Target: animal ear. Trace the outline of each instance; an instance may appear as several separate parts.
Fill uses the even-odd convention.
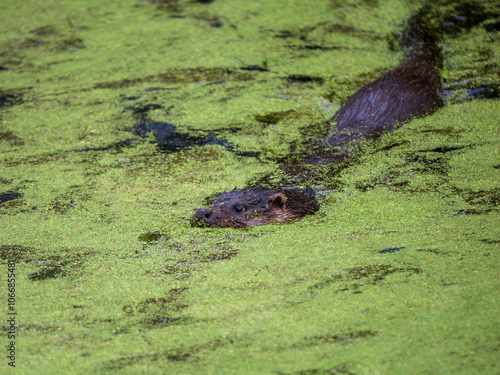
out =
[[[287,197],[281,192],[278,193],[274,194],[269,198],[269,204],[275,206],[279,207],[283,207],[285,204]]]

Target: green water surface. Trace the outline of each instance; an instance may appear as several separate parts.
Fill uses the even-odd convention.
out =
[[[194,210],[203,206],[207,197],[257,181],[282,182],[298,180],[279,169],[279,161],[311,131],[318,130],[354,91],[399,64],[398,36],[418,2],[393,0],[239,1],[149,0],[100,1],[92,0],[3,0],[0,4],[0,134],[0,196],[20,194],[0,204],[0,275],[1,347],[8,347],[7,261],[15,263],[16,297],[15,369],[2,350],[0,373],[37,374],[499,374],[500,104],[498,99],[467,100],[464,82],[471,88],[498,86],[500,67],[499,3],[472,1],[465,10],[448,1],[432,3],[433,19],[444,22],[467,11],[475,21],[443,34],[443,81],[458,88],[446,106],[433,115],[412,121],[370,145],[349,165],[320,167],[297,183],[320,190],[321,211],[291,224],[256,227],[247,230],[191,228],[188,221]],[[136,126],[153,122],[173,124],[177,138],[188,142],[173,150],[159,149],[152,132],[139,133]]]

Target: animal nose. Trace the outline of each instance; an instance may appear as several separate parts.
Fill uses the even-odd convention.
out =
[[[199,219],[208,220],[212,214],[213,212],[212,210],[208,209],[202,209],[198,211],[196,215]]]
[[[191,225],[194,226],[206,226],[209,222],[209,220],[213,213],[213,211],[209,209],[201,209],[196,212],[196,214],[192,217],[191,221]]]

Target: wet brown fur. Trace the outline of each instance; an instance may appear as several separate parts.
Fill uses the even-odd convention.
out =
[[[425,9],[411,18],[400,44],[409,51],[400,66],[386,73],[374,81],[364,86],[349,98],[328,122],[330,128],[327,134],[316,144],[309,147],[306,157],[306,164],[340,163],[357,151],[359,144],[364,141],[378,138],[384,132],[391,131],[397,126],[407,122],[414,118],[422,117],[433,113],[443,105],[443,101],[439,95],[440,81],[439,67],[441,66],[441,56],[440,49],[437,44],[438,37],[434,29],[430,27],[425,17]]]
[[[440,51],[436,43],[437,37],[433,29],[428,27],[423,12],[411,18],[401,44],[410,51],[401,65],[360,89],[346,102],[328,122],[330,129],[318,143],[310,146],[305,153],[305,162],[309,164],[340,163],[357,151],[363,141],[379,137],[383,132],[393,130],[397,125],[434,112],[443,105],[438,93],[440,85],[439,69],[441,62]],[[191,220],[192,226],[227,227],[239,228],[272,223],[280,223],[314,213],[320,208],[312,188],[272,190],[257,186],[222,194],[210,207],[198,210]]]
[[[225,227],[241,228],[272,223],[280,223],[302,217],[313,213],[319,209],[319,205],[316,200],[314,191],[308,187],[303,189],[293,188],[286,188],[279,190],[272,190],[257,186],[239,190],[235,189],[229,192],[225,192],[213,202],[210,207],[198,210],[191,220],[192,226]]]

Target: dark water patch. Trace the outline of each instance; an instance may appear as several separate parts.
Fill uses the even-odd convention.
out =
[[[1,194],[0,195],[0,212],[1,214],[3,210],[8,210],[13,208],[22,206],[24,205],[24,201],[20,199],[23,195],[21,193],[17,193],[13,191],[8,191]],[[9,216],[10,215],[14,214],[12,212],[8,212]]]
[[[174,317],[161,315],[157,315],[157,316],[149,318],[143,320],[138,324],[146,330],[149,330],[155,328],[163,328],[169,326],[181,324],[185,324],[189,322],[189,319],[182,317]]]
[[[132,315],[136,313],[151,313],[156,314],[160,312],[168,310],[173,311],[179,311],[189,306],[184,304],[179,303],[179,299],[182,297],[182,293],[188,289],[184,287],[185,288],[178,288],[169,290],[167,297],[161,298],[151,298],[143,300],[139,302],[134,306],[126,305],[122,308],[124,312],[128,315]]]
[[[234,344],[235,340],[229,336],[222,338],[191,346],[180,345],[179,347],[171,348],[157,353],[138,355],[132,355],[108,361],[102,366],[105,371],[111,371],[124,368],[128,366],[136,365],[146,360],[149,362],[155,362],[161,360],[165,360],[173,362],[181,362],[198,360],[200,355],[204,353],[210,354],[212,352],[222,347]]]
[[[264,65],[249,65],[240,67],[240,70],[247,71],[252,71],[267,72],[268,70],[267,66],[267,62],[265,63],[262,64]]]
[[[431,149],[418,150],[419,153],[426,152],[445,153],[464,149],[469,148],[471,148],[471,145],[466,145],[464,146],[441,146]]]
[[[388,145],[386,145],[380,148],[377,148],[375,152],[387,151],[392,149],[403,145],[408,144],[408,141],[404,141],[400,142],[395,142]]]
[[[356,374],[348,370],[348,364],[342,363],[336,366],[324,369],[325,368],[314,368],[289,372],[284,372],[278,371],[274,374],[281,375],[337,375],[341,374],[346,375],[354,375]]]
[[[416,251],[420,252],[429,253],[437,255],[449,255],[449,252],[444,251],[437,249],[417,249]]]
[[[27,91],[31,90],[31,88],[23,88],[19,89],[12,89],[4,91],[0,89],[0,108],[9,106],[18,105],[24,103],[23,96]]]
[[[184,260],[180,260],[173,264],[168,264],[161,267],[160,274],[176,276],[175,277],[178,281],[186,278],[190,276],[193,269],[196,266],[191,263]]]
[[[1,130],[1,127],[0,129],[0,141],[6,141],[12,145],[20,146],[24,145],[24,140],[16,135],[11,131],[7,130]]]
[[[394,253],[403,249],[405,249],[405,247],[396,247],[392,248],[388,248],[378,251],[377,253],[383,254],[390,253]]]
[[[30,33],[32,35],[23,35],[20,39],[10,42],[16,46],[15,48],[16,52],[23,49],[40,48],[45,48],[51,51],[55,51],[57,52],[69,50],[76,50],[85,48],[84,40],[73,35],[69,37],[57,40],[55,40],[53,36],[58,34],[51,26],[47,26],[34,29]]]
[[[295,110],[291,110],[276,112],[272,112],[262,115],[254,115],[255,120],[262,123],[267,124],[275,124],[288,118],[292,117],[292,116],[297,114]]]
[[[177,68],[171,69],[159,74],[131,79],[126,78],[114,81],[103,82],[95,84],[93,88],[100,89],[117,89],[135,85],[145,82],[160,83],[168,84],[171,83],[196,83],[204,84],[208,82],[214,82],[224,80],[248,81],[253,79],[254,75],[247,71],[236,69],[231,69],[223,67],[207,68],[200,67],[196,68],[189,68],[181,69]]]
[[[488,244],[500,244],[500,240],[486,239],[481,239],[480,241],[485,243]]]
[[[291,38],[295,38],[298,36],[297,33],[289,30],[279,30],[275,35],[276,38],[285,39]]]
[[[239,250],[229,248],[231,249],[225,249],[221,251],[216,252],[212,252],[208,254],[203,257],[202,261],[209,262],[226,260],[230,260],[231,259],[239,254]]]
[[[86,48],[83,39],[74,37],[70,37],[72,38],[68,38],[57,41],[54,45],[54,49],[57,51],[74,50],[76,50]]]
[[[184,9],[184,4],[179,0],[147,0],[148,3],[157,5],[157,9],[162,11],[166,11],[167,12],[172,13],[175,15],[183,11]]]
[[[147,79],[151,77],[144,77],[146,78],[127,79],[127,78],[114,81],[104,82],[100,83],[96,83],[93,87],[95,89],[117,89],[135,85],[144,81],[149,80]]]
[[[223,22],[210,22],[208,23],[210,27],[216,28],[220,28],[224,26]]]
[[[461,195],[465,199],[467,203],[471,204],[473,206],[481,205],[485,206],[489,208],[494,208],[500,204],[500,189],[496,188],[498,189],[494,189],[482,191],[463,191]],[[487,212],[484,209],[481,213]]]
[[[500,21],[495,22],[493,21],[494,22],[484,24],[485,29],[489,32],[491,32],[500,31]]]
[[[90,256],[94,253],[84,248],[62,248],[58,250],[61,255],[46,257],[44,254],[42,259],[38,253],[38,249],[21,245],[11,245],[5,244],[0,246],[0,260],[12,260],[17,263],[26,262],[33,263],[42,267],[50,267],[54,266],[58,267],[62,267],[67,264],[74,268],[80,267],[88,258]]]
[[[51,25],[44,25],[30,30],[30,33],[36,36],[44,36],[53,35],[57,33],[56,29]]]
[[[12,95],[8,95],[10,94],[5,93],[2,91],[0,91],[0,108],[6,105],[11,99],[16,98]]]
[[[134,101],[140,99],[140,97],[138,96],[130,96],[120,95],[120,100],[123,101]]]
[[[333,293],[351,291],[355,294],[362,293],[360,288],[366,285],[374,285],[380,283],[388,276],[395,273],[407,273],[409,276],[422,273],[422,269],[414,267],[395,267],[391,265],[370,265],[363,267],[356,267],[347,269],[345,273],[329,276],[322,281],[308,288],[311,293],[316,290],[331,286],[329,284],[343,283],[342,287]],[[345,284],[347,282],[351,283],[349,285]]]
[[[254,76],[250,73],[245,72],[222,67],[208,68],[199,67],[199,68],[176,69],[172,69],[157,75],[159,81],[165,83],[187,83],[198,82],[200,83],[213,82],[231,77],[232,80],[243,81],[247,81],[253,79]]]
[[[142,123],[146,123],[150,122],[148,119],[149,113],[150,111],[159,110],[164,110],[165,115],[169,115],[170,111],[175,107],[172,105],[166,108],[162,105],[155,103],[136,103],[134,106],[125,108],[128,110],[130,110],[133,116],[138,119],[139,123],[135,126],[137,127]],[[147,135],[147,132],[140,133],[140,130],[138,136],[143,136]]]
[[[16,199],[17,199],[23,196],[23,194],[14,192],[12,191],[7,191],[5,192],[0,194],[0,204],[3,203]]]
[[[217,141],[209,140],[210,136],[200,136],[192,135],[188,133],[178,132],[176,126],[172,124],[164,122],[144,122],[134,126],[134,134],[138,135],[145,138],[149,133],[153,134],[158,144],[158,148],[164,152],[169,153],[178,152],[188,147],[201,146],[208,144],[217,144]],[[213,135],[212,138],[216,138]],[[219,139],[219,143],[222,143]]]
[[[171,289],[167,298],[153,298],[144,300],[138,303],[133,310],[130,306],[124,306],[124,311],[129,315],[137,314],[141,316],[141,321],[138,323],[141,328],[147,330],[158,328],[162,328],[168,326],[188,323],[189,319],[185,317],[174,314],[188,307],[188,305],[179,302],[181,295],[187,288]]]
[[[135,365],[144,361],[153,362],[160,360],[165,360],[176,362],[183,361],[187,361],[191,354],[185,352],[174,350],[164,352],[155,354],[149,354],[131,355],[110,360],[106,363],[102,364],[102,367],[105,372],[123,369],[129,366]]]
[[[20,207],[24,205],[24,201],[22,200],[14,200],[4,203],[0,203],[0,209],[11,209],[16,207]],[[18,212],[26,212],[30,210],[28,210],[22,210]],[[36,207],[32,207],[32,210],[36,210],[38,208]],[[14,215],[12,212],[7,213],[11,216]]]
[[[24,252],[22,261],[37,265],[39,270],[27,276],[29,281],[42,281],[48,279],[66,276],[69,268],[73,272],[78,270],[89,258],[95,254],[92,251],[85,248],[62,248],[57,250],[59,255],[54,255],[47,258],[42,251],[43,259],[38,255],[36,249],[30,249],[30,253]]]
[[[138,104],[133,107],[126,108],[131,110],[133,115],[140,118],[143,118],[148,115],[148,112],[154,110],[160,109],[164,109],[166,108],[162,105],[154,103],[148,103],[144,104]]]
[[[339,49],[339,47],[333,46],[327,46],[311,43],[310,43],[294,47],[300,49],[314,50],[329,51],[335,50]]]
[[[42,47],[46,42],[40,38],[28,36],[23,36],[20,40],[18,44],[18,48],[22,49],[37,48]]]
[[[72,185],[66,192],[62,194],[57,196],[50,201],[48,205],[49,210],[52,210],[59,214],[64,214],[73,209],[78,209],[82,207],[80,203],[90,200],[92,197],[92,193],[90,193],[88,187],[81,185]]]
[[[324,78],[320,77],[302,74],[291,74],[293,75],[289,75],[286,79],[288,83],[315,83],[321,85],[324,83]]]
[[[488,99],[498,99],[500,96],[500,84],[492,84],[490,85],[468,89],[467,92],[467,97],[469,100]]]
[[[315,346],[319,345],[332,344],[348,345],[352,345],[355,340],[361,339],[368,338],[376,336],[377,332],[369,330],[360,330],[358,331],[350,332],[333,334],[317,335],[305,338],[305,339],[297,343],[292,345],[292,348],[299,348]]]
[[[498,18],[498,11],[491,7],[486,7],[476,2],[461,2],[453,6],[455,7],[442,17],[443,33],[454,36],[469,31],[473,28],[489,20]],[[486,30],[490,31],[486,25]],[[494,31],[496,29],[489,27]],[[491,23],[486,24],[491,26]]]
[[[187,148],[191,148],[197,146],[218,145],[229,151],[230,151],[241,157],[256,157],[260,154],[257,152],[248,152],[237,150],[234,144],[221,137],[216,133],[210,133],[202,135],[195,135],[188,133],[178,131],[176,126],[172,124],[164,122],[152,122],[146,121],[140,123],[134,127],[133,131],[137,136],[145,137],[151,133],[153,134],[159,150],[168,154],[180,152]]]
[[[433,173],[441,175],[447,175],[450,169],[448,165],[447,161],[444,157],[425,154],[429,151],[419,151],[414,153],[409,153],[405,158],[406,162],[412,165],[412,169],[415,171],[425,173]]]
[[[497,82],[489,84],[480,85],[476,82],[471,83],[467,80],[462,83],[456,83],[456,87],[453,87],[453,83],[444,87],[452,87],[451,88],[440,91],[440,96],[449,104],[456,104],[476,100],[481,100],[496,99],[500,98],[500,82]]]
[[[223,27],[224,23],[222,18],[215,14],[210,13],[206,11],[201,12],[193,14],[192,17],[199,20],[206,21],[210,27],[218,28]]]
[[[159,87],[149,87],[151,88],[147,88],[142,90],[143,92],[147,92],[160,91],[167,90],[167,88]]]
[[[0,245],[0,259],[4,261],[9,261],[13,262],[18,263],[25,261],[27,257],[31,256],[31,255],[35,250],[32,248],[20,245]]]
[[[159,241],[162,240],[166,241],[170,238],[163,233],[159,231],[148,231],[138,236],[138,240],[147,243],[154,243]]]
[[[23,330],[21,331],[26,331],[25,334],[33,331],[34,332],[46,333],[58,331],[60,331],[63,329],[60,327],[47,325],[41,324],[43,325],[22,324],[20,325],[15,325],[16,329],[16,331]],[[9,330],[9,326],[5,325],[7,324],[4,324],[0,325],[0,331],[7,331]]]
[[[197,146],[218,145],[240,156],[247,157],[255,157],[257,154],[250,152],[242,152],[236,149],[236,147],[218,134],[213,132],[208,132],[205,130],[191,129],[192,133],[178,131],[176,126],[170,123],[157,121],[150,121],[148,118],[149,111],[153,110],[164,109],[167,116],[174,105],[165,109],[162,105],[152,103],[150,104],[139,104],[133,107],[129,108],[134,116],[138,119],[138,123],[131,129],[134,134],[144,138],[151,134],[155,137],[155,142],[160,150],[166,153],[176,153],[188,148]],[[230,131],[234,133],[242,128],[231,128]]]
[[[36,272],[27,276],[29,281],[40,281],[49,279],[54,278],[66,276],[66,273],[64,269],[65,263],[56,263],[48,266],[42,267]]]
[[[237,155],[241,157],[255,158],[259,158],[261,154],[260,152],[256,151],[242,151],[235,149],[232,143],[228,143],[229,147],[227,149],[236,155]]]
[[[232,80],[232,77],[229,77],[225,78],[214,81],[207,83],[202,86],[203,87],[209,86],[217,84],[221,84],[228,81]]]
[[[474,209],[463,209],[461,210],[460,210],[455,214],[452,216],[458,216],[475,215],[479,215],[484,213],[486,211]]]
[[[420,130],[421,133],[429,133],[441,135],[456,136],[460,134],[464,133],[464,130],[450,127],[451,128],[437,129],[428,129]]]

